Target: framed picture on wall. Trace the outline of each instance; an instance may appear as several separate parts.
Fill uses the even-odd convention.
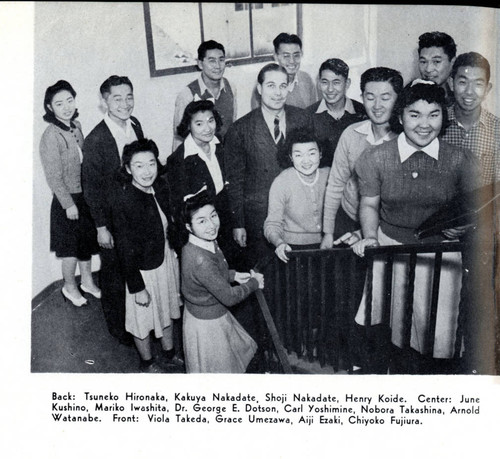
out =
[[[228,65],[238,65],[268,61],[272,61],[273,49],[272,41],[275,35],[274,24],[279,23],[281,30],[302,36],[302,24],[301,5],[290,3],[168,3],[144,2],[144,16],[148,57],[151,77],[155,77],[197,71],[196,61],[197,57],[196,52],[200,43],[207,40],[214,40],[224,45]]]

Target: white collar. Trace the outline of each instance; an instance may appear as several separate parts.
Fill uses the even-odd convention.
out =
[[[215,249],[215,242],[213,241],[208,241],[200,238],[191,233],[190,232],[188,240],[192,243],[192,244],[208,251],[215,254],[216,250]]]
[[[393,134],[391,131],[387,132],[383,137],[378,140],[375,140],[372,128],[372,123],[370,120],[366,120],[359,123],[357,127],[354,128],[355,131],[366,136],[366,140],[369,144],[374,145],[379,145],[386,141],[390,140],[392,138]]]
[[[422,151],[437,161],[439,157],[439,139],[436,137],[431,143],[426,146],[422,148],[416,148],[408,144],[404,131],[398,137],[398,148],[400,159],[402,163],[405,161],[417,151]]]
[[[184,141],[184,158],[191,156],[197,155],[205,158],[206,156],[202,149],[197,145],[190,132]],[[212,158],[216,148],[216,145],[220,143],[220,142],[215,135],[209,144],[210,148],[210,152],[212,153],[211,158]]]
[[[299,75],[299,71],[298,70],[294,77],[293,81],[288,84],[288,89],[290,90],[294,88],[295,86],[299,84],[299,80],[298,75]]]
[[[200,92],[202,96],[207,90],[212,96],[214,96],[215,97],[210,90],[206,85],[202,77],[202,76],[201,72],[198,78],[198,82],[200,87]],[[220,81],[220,89],[219,96],[221,91],[225,89],[225,85],[223,76]]]
[[[351,99],[346,97],[345,99],[344,112],[347,112],[351,114],[356,114],[355,110],[354,105]],[[327,112],[331,114],[332,113],[328,108],[326,104],[326,102],[324,98],[322,98],[317,110],[316,109],[316,113],[322,113],[326,111]]]
[[[118,132],[122,134],[124,133],[127,137],[130,137],[132,128],[132,122],[130,118],[128,118],[125,122],[125,128],[123,128],[117,123],[110,118],[109,113],[108,111],[104,116],[104,120],[106,124],[112,133],[118,133]]]

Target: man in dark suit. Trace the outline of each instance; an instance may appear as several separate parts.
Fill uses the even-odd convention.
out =
[[[269,190],[274,178],[282,171],[277,159],[277,150],[283,145],[288,132],[296,128],[312,128],[310,118],[304,110],[296,107],[285,105],[288,93],[287,71],[277,64],[273,63],[263,67],[259,73],[257,89],[261,97],[261,106],[236,121],[227,132],[224,146],[229,205],[233,221],[233,236],[240,247],[247,247],[247,268],[253,267],[259,259],[273,253],[273,249],[269,247],[263,235],[263,224],[267,215]]]
[[[263,67],[259,73],[257,87],[262,105],[236,121],[229,129],[225,137],[224,149],[229,207],[233,226],[233,237],[244,253],[242,262],[234,267],[239,270],[247,270],[255,267],[258,262],[264,262],[274,256],[274,249],[266,240],[263,233],[263,226],[268,210],[268,194],[273,181],[282,169],[277,158],[278,149],[283,148],[287,134],[297,128],[313,129],[310,118],[303,109],[285,104],[289,93],[288,88],[287,71],[274,62]],[[257,369],[259,364],[263,361],[269,338],[253,297],[232,309],[233,314],[259,345],[259,352],[253,364],[256,371],[262,371],[266,368]],[[273,272],[264,265],[257,268],[265,275],[267,288],[264,292],[269,301],[273,296]]]
[[[140,122],[131,116],[134,106],[133,86],[128,77],[112,75],[100,86],[100,92],[107,109],[104,119],[89,133],[84,142],[83,150],[82,177],[83,193],[97,228],[101,262],[100,277],[100,285],[102,293],[101,303],[109,332],[123,344],[133,345],[132,337],[125,331],[125,281],[119,265],[115,247],[108,199],[111,195],[113,187],[116,186],[115,175],[120,166],[123,147],[127,144],[144,137]]]

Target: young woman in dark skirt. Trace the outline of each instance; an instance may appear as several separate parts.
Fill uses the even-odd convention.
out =
[[[49,125],[43,133],[40,143],[40,155],[48,185],[53,193],[50,223],[50,248],[62,261],[62,271],[64,282],[61,292],[64,298],[76,306],[83,306],[88,302],[81,294],[75,278],[77,264],[81,275],[81,290],[97,298],[101,298],[101,291],[94,283],[91,271],[91,256],[98,252],[96,232],[89,210],[83,198],[80,176],[83,139],[81,124],[75,119],[78,115],[75,102],[76,92],[67,81],[60,80],[46,89],[44,101],[45,114],[43,118]]]

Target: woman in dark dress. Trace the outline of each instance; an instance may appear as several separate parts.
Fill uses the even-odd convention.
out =
[[[43,118],[49,125],[43,133],[40,143],[40,155],[47,182],[53,194],[50,223],[50,247],[57,257],[62,259],[62,269],[64,284],[61,291],[64,298],[79,308],[88,302],[81,294],[75,278],[77,264],[81,275],[81,290],[89,293],[97,298],[101,298],[101,291],[94,283],[91,271],[91,256],[98,252],[96,231],[87,206],[83,198],[81,183],[81,168],[83,137],[81,126],[76,119],[78,115],[75,102],[76,92],[67,81],[61,80],[46,89],[44,101],[45,114]]]

